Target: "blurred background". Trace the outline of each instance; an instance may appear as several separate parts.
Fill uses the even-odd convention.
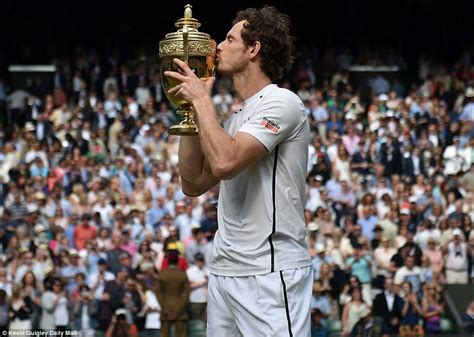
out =
[[[218,42],[224,38],[234,14],[238,9],[265,4],[272,4],[289,15],[292,21],[299,54],[309,56],[317,69],[321,69],[324,53],[335,53],[350,52],[353,64],[364,64],[376,59],[378,63],[394,62],[394,57],[400,57],[404,65],[403,70],[408,72],[408,78],[416,80],[420,57],[428,57],[432,63],[445,62],[454,63],[461,60],[463,53],[472,49],[473,43],[471,16],[474,11],[474,2],[465,0],[457,1],[455,6],[442,1],[426,0],[402,0],[383,3],[379,1],[315,1],[310,4],[301,0],[255,1],[99,1],[85,0],[77,2],[43,1],[2,1],[2,11],[5,15],[1,23],[3,46],[0,50],[0,75],[7,76],[7,65],[12,64],[47,64],[58,58],[69,58],[82,53],[86,55],[94,54],[103,58],[120,55],[120,58],[157,57],[158,41],[167,33],[174,30],[174,22],[183,15],[183,6],[188,2],[194,6],[194,16],[202,22],[201,30],[210,33]]]

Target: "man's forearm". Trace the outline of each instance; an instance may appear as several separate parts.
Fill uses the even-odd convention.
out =
[[[202,151],[209,163],[214,176],[220,176],[221,167],[224,165],[230,164],[235,157],[235,150],[236,144],[235,139],[227,134],[220,125],[216,116],[213,106],[212,100],[206,97],[194,103],[196,110],[200,111],[199,120],[200,131],[199,135],[202,147]]]
[[[201,147],[199,139],[197,136],[184,136],[180,138],[179,153],[179,165],[180,175],[187,180],[192,182],[198,180],[202,173],[203,169],[203,164],[204,156]]]

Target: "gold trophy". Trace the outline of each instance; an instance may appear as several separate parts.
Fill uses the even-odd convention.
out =
[[[184,61],[193,71],[200,78],[205,79],[213,76],[216,47],[216,42],[209,37],[211,36],[197,30],[201,25],[196,19],[192,17],[192,5],[185,5],[184,17],[178,20],[174,25],[179,29],[175,32],[166,34],[165,39],[161,40],[159,44],[159,51],[160,69],[163,87],[167,97],[172,104],[178,107],[177,113],[183,117],[179,124],[172,125],[169,129],[169,134],[182,136],[187,135],[198,135],[198,128],[193,118],[194,114],[193,106],[187,101],[173,94],[166,92],[181,82],[173,78],[164,76],[164,71],[170,71],[181,72],[180,68],[173,62],[173,58],[178,58]]]

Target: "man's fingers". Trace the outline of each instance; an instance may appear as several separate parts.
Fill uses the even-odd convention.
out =
[[[173,61],[183,70],[186,75],[194,75],[194,73],[189,67],[186,63],[179,59],[178,58],[174,58]]]
[[[181,89],[181,85],[178,85],[168,90],[167,93],[172,94],[176,93],[177,92]]]
[[[165,71],[164,74],[165,76],[174,78],[182,82],[185,80],[186,76],[183,75],[177,72],[169,71]]]

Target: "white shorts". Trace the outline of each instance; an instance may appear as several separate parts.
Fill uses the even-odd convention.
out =
[[[312,292],[313,273],[311,266],[302,268],[279,271],[263,275],[243,277],[233,277],[210,275],[208,287],[208,310],[207,337],[237,337],[241,336],[250,337],[282,336],[287,337],[310,337],[310,304]]]

